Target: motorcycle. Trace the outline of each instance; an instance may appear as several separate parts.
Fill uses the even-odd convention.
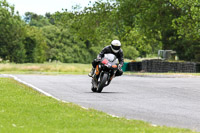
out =
[[[96,69],[94,75],[92,77],[92,85],[91,89],[94,93],[95,92],[101,93],[104,87],[108,86],[112,80],[115,76],[116,73],[118,69],[118,60],[115,55],[111,54],[105,54],[104,58],[101,59],[96,67]]]

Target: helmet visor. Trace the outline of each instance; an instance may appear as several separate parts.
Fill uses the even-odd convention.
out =
[[[119,50],[120,48],[120,46],[116,46],[112,45],[112,48],[115,50]]]

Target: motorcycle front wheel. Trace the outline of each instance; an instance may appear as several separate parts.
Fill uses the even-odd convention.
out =
[[[92,85],[91,89],[93,92],[97,92],[97,87],[94,87],[98,85],[95,85],[95,79],[93,77],[92,81]]]
[[[103,89],[108,78],[108,73],[104,73],[102,77],[100,77],[100,81],[98,85],[97,92],[101,93]]]

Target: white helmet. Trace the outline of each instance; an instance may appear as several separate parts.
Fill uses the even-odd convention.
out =
[[[121,45],[120,41],[118,40],[113,40],[111,43],[111,48],[114,53],[115,53],[119,52]]]

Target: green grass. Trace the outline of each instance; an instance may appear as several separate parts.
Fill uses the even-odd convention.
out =
[[[21,74],[88,74],[88,73],[91,69],[92,65],[91,64],[87,64],[69,63],[63,63],[57,62],[59,63],[53,62],[55,63],[45,63],[41,64],[33,63],[20,64],[10,63],[3,64],[2,62],[0,65],[0,73],[4,73]]]
[[[42,74],[49,75],[66,74],[78,74],[85,75],[89,73],[91,69],[92,65],[90,64],[69,63],[63,63],[57,62],[59,63],[54,62],[52,63],[45,63],[41,64],[33,63],[20,64],[10,63],[0,63],[0,73],[3,74]],[[130,75],[174,75],[193,76],[200,76],[200,73],[169,73],[150,73],[132,72],[126,72],[123,74]]]
[[[6,78],[0,78],[0,133],[63,133],[189,133],[193,132],[187,129],[183,129],[163,127],[155,127],[148,123],[140,121],[132,120],[127,120],[123,118],[115,118],[108,115],[102,112],[99,112],[92,109],[87,110],[80,107],[71,103],[64,103],[56,100],[50,97],[45,96],[34,90],[12,79]]]

